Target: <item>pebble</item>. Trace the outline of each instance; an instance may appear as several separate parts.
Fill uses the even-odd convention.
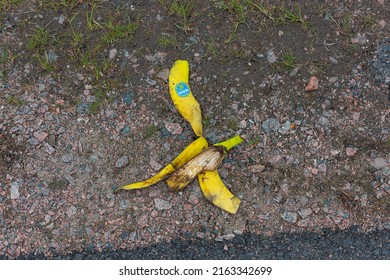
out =
[[[20,195],[19,192],[19,186],[18,182],[12,182],[11,184],[10,193],[11,199],[18,199]]]
[[[117,56],[117,49],[114,48],[110,50],[109,53],[109,59],[112,60]]]
[[[302,196],[298,196],[297,199],[301,205],[301,206],[305,206],[309,201],[309,199],[304,195],[300,195]]]
[[[305,219],[313,213],[312,209],[311,208],[308,208],[304,209],[298,210],[298,214],[303,218],[301,219]]]
[[[348,157],[352,157],[353,156],[357,153],[357,149],[352,147],[347,147],[346,150],[346,154]]]
[[[288,211],[284,212],[281,216],[282,219],[288,222],[292,223],[296,223],[297,219],[298,219],[298,217],[297,213],[291,212],[286,212]]]
[[[317,175],[319,172],[320,171],[316,168],[312,168],[311,171],[312,174]]]
[[[272,49],[270,50],[268,50],[267,53],[267,60],[270,64],[275,63],[276,63],[278,59],[276,55]]]
[[[371,166],[379,170],[380,169],[381,169],[387,165],[387,161],[386,159],[381,157],[379,157],[375,158],[371,163]]]
[[[258,173],[262,172],[265,168],[265,166],[260,164],[256,164],[256,165],[249,166],[248,169],[251,173]]]
[[[225,169],[221,169],[223,170],[220,170],[219,174],[222,179],[224,179],[228,178],[229,174],[229,171]]]
[[[46,88],[45,84],[41,83],[40,83],[38,87],[38,90],[41,92],[43,92]]]
[[[130,131],[131,131],[129,126],[127,126],[123,127],[120,131],[120,132],[122,135],[126,135],[130,133]]]
[[[55,151],[55,150],[49,143],[45,143],[43,144],[46,152],[50,155],[54,153]]]
[[[334,156],[338,155],[341,151],[339,150],[331,150],[331,155]]]
[[[244,120],[243,120],[239,122],[238,127],[238,128],[243,129],[245,129],[247,126],[247,122]]]
[[[58,23],[62,25],[64,22],[66,18],[67,17],[61,14],[59,18]]]
[[[183,207],[186,211],[192,211],[193,209],[192,205],[187,203],[185,203],[184,202]]]
[[[40,131],[36,131],[38,132],[34,132],[33,134],[36,139],[40,142],[43,142],[46,138],[48,135],[48,133]]]
[[[112,119],[116,118],[116,113],[115,111],[110,109],[106,109],[105,112],[106,117]]]
[[[127,105],[131,105],[133,99],[133,95],[132,94],[128,92],[129,93],[124,94],[122,100],[123,98],[123,102]]]
[[[242,229],[234,229],[233,232],[235,235],[242,235],[244,232],[244,230]],[[245,228],[245,225],[244,226]]]
[[[317,78],[315,76],[311,76],[313,77],[310,77],[309,81],[306,87],[305,86],[305,91],[310,92],[308,91],[313,91],[317,90],[319,86],[319,82]]]
[[[27,163],[25,167],[25,171],[28,173],[26,174],[33,175],[37,172],[33,164],[31,163]]]
[[[57,61],[58,56],[51,48],[47,53],[47,58],[48,62],[52,63],[53,62]]]
[[[281,134],[285,134],[288,133],[288,132],[291,128],[291,123],[290,121],[286,121],[279,130],[279,131]]]
[[[365,44],[366,40],[366,36],[365,34],[357,33],[357,36],[353,38],[351,38],[351,42],[354,44],[358,44],[361,45]]]
[[[73,205],[69,207],[67,211],[67,214],[69,218],[73,217],[77,212],[77,208]]]
[[[222,242],[224,240],[223,236],[219,235],[214,239],[214,240],[218,242]]]
[[[287,184],[283,184],[280,186],[281,190],[285,193],[288,193],[289,191],[289,185]]]
[[[280,123],[278,119],[274,118],[268,118],[267,120],[262,123],[262,127],[263,131],[269,134],[274,133],[278,131],[280,127]]]
[[[129,164],[129,160],[127,155],[123,155],[125,156],[122,156],[116,161],[115,166],[118,168],[122,168],[128,165]]]
[[[183,132],[183,128],[179,125],[181,124],[175,123],[167,123],[166,122],[165,127],[168,131],[170,134],[175,135],[179,135]]]
[[[143,214],[145,215],[140,216],[138,220],[137,219],[137,224],[138,224],[140,228],[146,227],[148,225],[149,217],[147,214]]]
[[[324,173],[328,172],[327,171],[327,165],[324,163],[322,163],[318,165],[318,168],[319,172]]]
[[[137,232],[135,231],[134,231],[130,233],[129,237],[130,241],[131,241],[135,242],[138,238]]]
[[[352,119],[357,122],[358,121],[359,121],[360,116],[360,112],[354,112],[352,115]]]
[[[61,158],[63,162],[67,163],[71,163],[69,162],[73,161],[73,155],[71,154],[64,154]]]
[[[157,82],[149,78],[146,79],[147,84],[151,86],[155,86],[157,83]]]
[[[306,227],[310,226],[311,222],[310,219],[301,219],[303,220],[299,220],[297,223],[297,226],[302,227]]]
[[[231,234],[227,234],[222,236],[223,238],[223,239],[227,240],[231,240],[235,238],[235,234],[229,233]]]
[[[81,102],[77,107],[76,109],[77,113],[82,114],[83,114],[89,111],[90,107],[91,107],[91,103],[85,102]]]
[[[363,194],[360,198],[360,202],[362,207],[366,207],[368,201],[368,197],[367,194]]]
[[[172,206],[172,205],[169,201],[159,198],[155,198],[154,201],[155,209],[158,211],[170,209]]]
[[[257,185],[258,181],[258,176],[254,175],[252,175],[251,178],[250,183],[253,185]]]
[[[64,177],[71,186],[76,186],[76,182],[73,177],[69,174],[65,174]]]
[[[153,159],[152,158],[149,162],[149,163],[153,170],[157,171],[161,169],[162,167],[162,165],[158,163],[158,162]]]
[[[35,137],[30,137],[28,140],[29,144],[33,146],[35,146],[39,144],[38,138],[37,140]]]
[[[54,134],[50,134],[48,137],[47,142],[50,146],[54,147],[56,144],[56,138]]]
[[[45,224],[49,223],[51,219],[51,216],[48,214],[46,214],[44,220],[45,220]]]
[[[329,61],[333,64],[338,64],[338,60],[337,59],[333,57],[329,57]]]
[[[302,104],[298,103],[296,106],[296,112],[300,113],[304,113],[305,111],[305,110]]]
[[[188,202],[192,204],[193,205],[197,205],[199,203],[199,199],[198,198],[196,195],[191,194],[189,197]]]
[[[161,72],[160,70],[156,76],[158,78],[166,82],[168,82],[169,73],[169,69],[165,69],[167,68],[161,70]]]

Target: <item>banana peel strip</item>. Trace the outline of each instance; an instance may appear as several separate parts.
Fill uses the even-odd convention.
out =
[[[230,192],[221,179],[217,170],[212,171],[206,171],[198,175],[198,181],[201,189],[205,197],[216,206],[225,211],[231,214],[235,214],[237,211],[241,202],[241,201]]]
[[[235,136],[225,141],[218,143],[214,144],[214,146],[222,146],[228,151],[234,147],[235,146],[243,142],[243,139],[238,135]]]
[[[196,156],[201,152],[208,147],[207,141],[204,137],[200,137],[194,141],[189,145],[170,163],[162,169],[162,170],[152,177],[144,181],[139,182],[131,184],[118,188],[117,191],[122,189],[125,190],[138,189],[147,187],[152,185],[164,179],[186,163],[187,162]]]
[[[200,106],[198,102],[193,95],[189,85],[189,65],[188,61],[184,60],[177,60],[173,65],[169,73],[168,82],[170,95],[175,107],[182,116],[191,126],[194,132],[198,137],[202,136],[202,118]]]
[[[198,181],[201,189],[206,199],[221,209],[231,214],[235,214],[237,211],[241,202],[238,198],[233,195],[225,185],[219,175],[218,170],[212,171],[205,171],[199,174],[198,175]],[[227,151],[231,150],[233,147],[243,142],[243,139],[238,135],[219,143],[214,144],[214,146],[220,146],[224,147]]]

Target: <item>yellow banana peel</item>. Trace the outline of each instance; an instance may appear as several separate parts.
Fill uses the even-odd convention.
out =
[[[216,170],[222,161],[224,156],[224,152],[223,148],[213,146],[198,154],[197,156],[190,160],[184,165],[176,171],[168,178],[166,182],[171,189],[176,190],[182,190],[190,183],[195,179],[198,174],[204,171],[211,171]]]
[[[217,170],[212,171],[204,171],[198,175],[198,181],[201,189],[205,197],[216,206],[229,213],[234,214],[236,213],[238,209],[241,202],[238,198],[233,195],[226,187],[220,177]]]
[[[199,154],[200,152],[208,147],[208,143],[204,137],[200,137],[189,145],[170,163],[162,169],[162,170],[152,177],[144,181],[131,184],[122,187],[116,190],[127,190],[143,188],[150,186],[164,179],[169,175],[181,167],[187,162]]]
[[[188,79],[189,73],[189,65],[187,61],[183,60],[177,60],[173,65],[169,74],[169,89],[171,98],[178,111],[191,126],[194,132],[199,138],[194,141],[181,152],[175,159],[162,169],[155,175],[144,181],[131,184],[122,187],[116,190],[127,190],[145,188],[165,179],[168,186],[174,190],[182,190],[197,177],[201,189],[206,199],[213,203],[214,205],[227,212],[233,214],[237,212],[241,201],[230,192],[221,179],[217,170],[227,152],[237,145],[243,142],[243,139],[238,135],[209,147],[207,141],[202,135],[202,123],[200,106],[190,90]]]
[[[198,137],[202,136],[202,119],[200,106],[198,102],[193,95],[189,86],[189,65],[188,61],[184,60],[177,60],[173,65],[169,73],[169,90],[171,98],[176,108],[183,117],[191,126],[194,132]]]

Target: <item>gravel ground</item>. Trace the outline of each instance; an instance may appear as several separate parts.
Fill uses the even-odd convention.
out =
[[[287,1],[191,1],[80,1],[10,0],[0,2],[0,250],[5,258],[14,259],[35,256],[53,258],[77,252],[69,256],[87,257],[88,252],[106,259],[110,251],[113,258],[130,257],[136,249],[140,258],[192,257],[191,252],[160,254],[171,244],[192,248],[194,253],[206,256],[203,248],[227,246],[227,251],[215,251],[214,259],[226,252],[228,258],[246,258],[244,245],[263,247],[269,242],[270,251],[258,252],[258,257],[283,258],[389,258],[390,197],[390,9],[388,1],[302,1],[292,4]],[[223,181],[242,202],[238,213],[232,216],[215,207],[203,198],[196,181],[179,193],[171,192],[164,182],[143,190],[114,193],[116,187],[148,178],[171,160],[194,139],[192,132],[173,106],[168,93],[167,74],[173,62],[178,58],[189,60],[191,67],[190,85],[202,108],[205,135],[211,144],[240,133],[246,141],[232,150],[219,169]],[[295,242],[316,251],[303,256],[296,251]],[[322,251],[315,246],[319,238],[329,250]],[[156,255],[148,255],[149,248],[154,248]],[[350,238],[355,245],[343,244]],[[182,240],[189,232],[192,238]]]

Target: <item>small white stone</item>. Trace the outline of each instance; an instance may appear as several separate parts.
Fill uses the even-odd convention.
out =
[[[60,25],[61,23],[61,26],[64,22],[66,18],[64,15],[60,15],[59,20],[58,21]]]
[[[168,201],[160,198],[156,198],[154,199],[155,209],[159,211],[164,210],[170,209],[172,206],[172,204]]]
[[[67,214],[69,218],[73,217],[77,212],[77,208],[73,205],[69,207],[67,211]]]
[[[247,127],[247,122],[244,120],[240,121],[240,123],[238,125],[239,128],[244,129]]]
[[[111,60],[115,58],[117,54],[117,49],[114,48],[110,50],[109,55],[109,59]]]
[[[44,145],[43,143],[46,152],[50,155],[54,153],[55,152],[55,148],[54,148],[49,144],[45,142]]]
[[[10,191],[11,199],[18,199],[20,195],[19,192],[19,186],[18,182],[12,182],[11,185]]]

